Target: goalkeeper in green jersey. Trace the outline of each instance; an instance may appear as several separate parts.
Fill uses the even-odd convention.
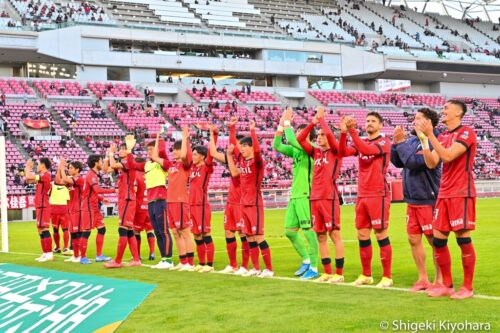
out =
[[[290,120],[284,120],[293,118],[293,110],[289,107],[280,119],[280,124],[275,135],[273,145],[274,149],[284,155],[293,158],[293,176],[291,192],[291,196],[287,210],[285,220],[285,235],[290,241],[302,260],[302,264],[295,274],[303,279],[313,279],[318,277],[318,242],[316,234],[312,228],[309,199],[314,163],[313,159],[303,150],[297,140]],[[302,236],[298,232],[301,228],[304,236],[309,244],[309,249],[307,249]],[[307,125],[305,124],[298,126],[297,135]],[[314,140],[315,134],[314,130],[310,133],[309,141]],[[283,133],[285,133],[285,137],[288,144],[282,142]]]

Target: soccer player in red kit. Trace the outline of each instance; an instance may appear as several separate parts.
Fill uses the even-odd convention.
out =
[[[435,248],[435,257],[442,274],[444,286],[439,286],[428,291],[428,295],[432,297],[449,296],[454,299],[461,299],[473,297],[473,289],[472,285],[476,259],[476,255],[471,239],[471,231],[475,229],[476,221],[475,210],[476,194],[473,171],[477,145],[476,133],[471,127],[462,125],[462,118],[468,110],[464,102],[457,100],[448,100],[444,106],[442,112],[441,120],[448,130],[435,137],[430,120],[421,120],[415,125],[422,143],[426,165],[430,168],[435,168],[442,161],[442,176],[433,221],[433,244]],[[451,270],[451,258],[447,243],[451,231],[455,233],[457,242],[461,250],[464,275],[463,285],[458,291],[454,292]],[[428,142],[432,145],[434,150],[430,151]]]
[[[103,218],[98,205],[99,199],[99,194],[116,193],[115,189],[104,189],[99,186],[99,180],[98,173],[103,167],[103,161],[101,155],[89,155],[87,162],[89,169],[86,176],[82,194],[82,237],[80,240],[80,246],[81,264],[88,264],[92,263],[87,257],[88,238],[90,237],[91,229],[96,228],[98,233],[96,237],[96,262],[108,261],[112,259],[102,254],[102,251],[106,229],[103,222]]]
[[[114,260],[104,264],[106,268],[122,268],[122,259],[127,245],[127,243],[134,259],[126,265],[129,266],[141,266],[138,254],[137,243],[133,230],[136,207],[136,195],[135,191],[136,171],[130,167],[128,162],[127,157],[131,152],[136,143],[135,139],[132,135],[128,135],[125,139],[126,144],[121,144],[119,151],[120,162],[115,161],[114,156],[116,149],[116,145],[112,144],[107,154],[109,159],[109,170],[118,172],[118,205],[119,227],[118,229],[119,237],[116,256]]]
[[[211,235],[211,208],[208,199],[208,187],[210,178],[214,170],[212,158],[206,147],[201,146],[197,146],[191,150],[189,143],[189,128],[184,126],[182,134],[181,159],[186,164],[189,153],[191,153],[192,157],[189,180],[189,194],[190,214],[192,226],[190,231],[194,234],[199,262],[199,264],[192,270],[204,273],[209,273],[214,271],[213,265],[214,255],[214,244]]]
[[[39,258],[35,259],[39,262],[53,261],[54,259],[52,251],[52,241],[50,231],[50,221],[51,213],[49,201],[49,195],[51,188],[51,172],[50,174],[51,163],[48,158],[41,158],[37,167],[37,175],[33,171],[33,162],[30,158],[25,165],[26,182],[30,184],[36,183],[35,202],[37,227],[40,238],[42,250],[42,254]]]
[[[83,177],[80,174],[83,169],[83,164],[78,161],[73,161],[69,163],[68,170],[69,177],[67,176],[65,166],[66,168],[66,160],[61,159],[59,167],[59,171],[61,176],[61,180],[68,186],[70,194],[69,209],[69,213],[70,217],[69,222],[69,229],[73,250],[73,256],[65,260],[67,262],[79,263],[81,258],[80,255],[80,240],[82,236],[82,212],[81,208],[82,200],[82,193],[85,181]]]
[[[226,248],[229,259],[229,265],[221,272],[226,273],[233,273],[236,275],[242,275],[248,272],[249,252],[249,244],[245,234],[241,232],[242,224],[241,210],[242,211],[241,203],[240,175],[235,177],[231,176],[226,205],[224,213],[224,226],[226,242]],[[239,142],[244,136],[242,135],[236,135],[236,131],[235,127],[238,119],[232,116],[228,125],[229,131],[229,143],[234,146],[233,154],[236,167],[239,167],[239,163],[241,156]],[[215,127],[211,125],[210,132],[210,152],[212,157],[218,161],[227,165],[227,154],[217,151],[216,142]],[[237,244],[235,236],[236,232],[240,234],[242,258],[241,267],[238,269],[237,256]]]
[[[382,136],[380,132],[383,127],[383,119],[378,112],[368,112],[365,127],[368,137],[362,140],[358,135],[355,119],[349,117],[343,118],[340,124],[341,133],[339,147],[341,156],[347,156],[358,155],[359,168],[357,201],[355,210],[356,214],[356,226],[360,249],[360,255],[363,272],[353,283],[354,285],[373,284],[373,279],[371,270],[372,250],[370,235],[372,228],[380,248],[380,254],[383,270],[383,276],[377,287],[384,288],[393,286],[391,270],[392,260],[392,249],[388,234],[388,229],[390,202],[390,194],[388,184],[385,178],[390,160],[391,144],[390,140]],[[347,133],[352,137],[353,146],[346,147]]]
[[[339,154],[339,147],[332,131],[325,121],[325,111],[323,107],[317,107],[317,113],[310,124],[300,132],[297,138],[298,141],[306,153],[314,159],[314,167],[311,192],[310,196],[312,223],[313,228],[317,235],[324,272],[316,281],[321,282],[340,283],[344,282],[343,270],[344,266],[344,246],[341,235],[340,228],[340,208],[339,195],[336,183],[342,164],[342,159]],[[311,130],[319,123],[321,127],[318,133],[316,142],[318,147],[313,147],[308,140]],[[330,252],[328,241],[329,236],[334,243],[335,249],[335,275],[332,271]]]
[[[187,150],[187,155],[185,159],[181,159],[182,141],[177,141],[173,144],[172,151],[173,161],[169,160],[167,154],[164,159],[159,157],[159,145],[160,147],[159,137],[160,133],[158,133],[152,159],[161,165],[168,167],[167,215],[169,228],[171,229],[175,239],[179,257],[180,263],[172,268],[173,270],[186,271],[190,270],[194,268],[194,252],[193,245],[190,233],[190,229],[192,226],[189,214],[189,202],[188,185],[192,159],[190,146]]]
[[[146,232],[149,249],[149,260],[155,260],[154,250],[155,248],[155,238],[153,228],[149,218],[148,207],[148,203],[146,199],[147,193],[145,180],[143,171],[136,170],[136,210],[134,218],[134,229],[137,245],[139,258],[140,258],[141,240],[141,232],[144,231]],[[136,156],[135,161],[137,163],[145,163],[145,159]]]
[[[255,131],[255,121],[250,121],[250,137],[246,137],[240,140],[240,147],[241,157],[239,167],[236,167],[234,159],[234,144],[228,147],[227,154],[228,166],[233,177],[240,176],[242,215],[244,221],[242,232],[247,235],[250,247],[250,255],[253,266],[254,267],[242,276],[273,277],[271,254],[269,246],[265,240],[264,235],[264,209],[261,189],[265,168],[265,163],[262,157],[258,140]],[[259,247],[266,267],[264,271],[260,272],[259,253]]]

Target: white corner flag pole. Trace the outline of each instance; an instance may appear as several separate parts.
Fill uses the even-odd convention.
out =
[[[6,164],[6,149],[5,136],[0,135],[0,204],[1,226],[1,233],[2,245],[1,252],[8,252],[9,250],[8,228],[7,195],[7,188],[6,171],[7,173]]]

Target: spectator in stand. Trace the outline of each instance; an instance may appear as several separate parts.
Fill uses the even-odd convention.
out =
[[[0,104],[1,106],[5,106],[6,104],[6,98],[5,94],[2,94],[0,97]]]
[[[91,137],[89,136],[91,135],[87,135],[85,138],[86,146],[89,147],[90,147],[90,145],[92,141]]]

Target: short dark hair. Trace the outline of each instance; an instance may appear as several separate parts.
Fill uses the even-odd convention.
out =
[[[236,137],[236,138],[238,141],[244,138],[245,136],[241,134],[237,134]]]
[[[89,168],[93,169],[100,159],[102,159],[102,157],[101,155],[93,154],[94,155],[90,155],[87,160],[87,164]]]
[[[252,138],[247,136],[240,139],[240,145],[244,145],[253,146]]]
[[[378,119],[380,123],[383,123],[383,118],[379,113],[375,111],[372,111],[368,113],[367,116],[368,118],[368,116],[372,116]]]
[[[120,149],[124,148],[127,149],[127,145],[125,143],[121,143],[119,147],[120,147]]]
[[[40,159],[39,163],[44,165],[48,171],[49,170],[51,169],[51,162],[49,158],[45,157],[44,157]]]
[[[147,145],[147,147],[155,147],[155,141],[153,140],[154,141],[150,141]]]
[[[178,140],[174,142],[172,149],[175,150],[180,150],[182,146],[182,141],[180,140]]]
[[[462,119],[463,117],[467,111],[467,107],[464,101],[456,99],[449,99],[451,100],[447,100],[447,104],[448,103],[460,106],[463,112],[462,115]]]
[[[310,132],[309,134],[309,138],[311,142],[312,141],[315,140],[317,136],[316,129],[313,127]],[[302,130],[307,127],[307,124],[302,124],[297,127],[297,130]]]
[[[422,113],[427,119],[431,120],[433,127],[435,127],[438,125],[439,121],[439,116],[437,112],[432,110],[428,108],[420,108],[422,109],[418,109],[417,112]]]
[[[74,167],[73,168],[77,169],[80,173],[83,169],[83,164],[79,161],[74,161],[70,162],[70,165]]]
[[[208,153],[208,149],[205,147],[200,145],[195,147],[194,146],[193,151],[195,151],[200,154],[204,156],[204,158],[206,158]]]

